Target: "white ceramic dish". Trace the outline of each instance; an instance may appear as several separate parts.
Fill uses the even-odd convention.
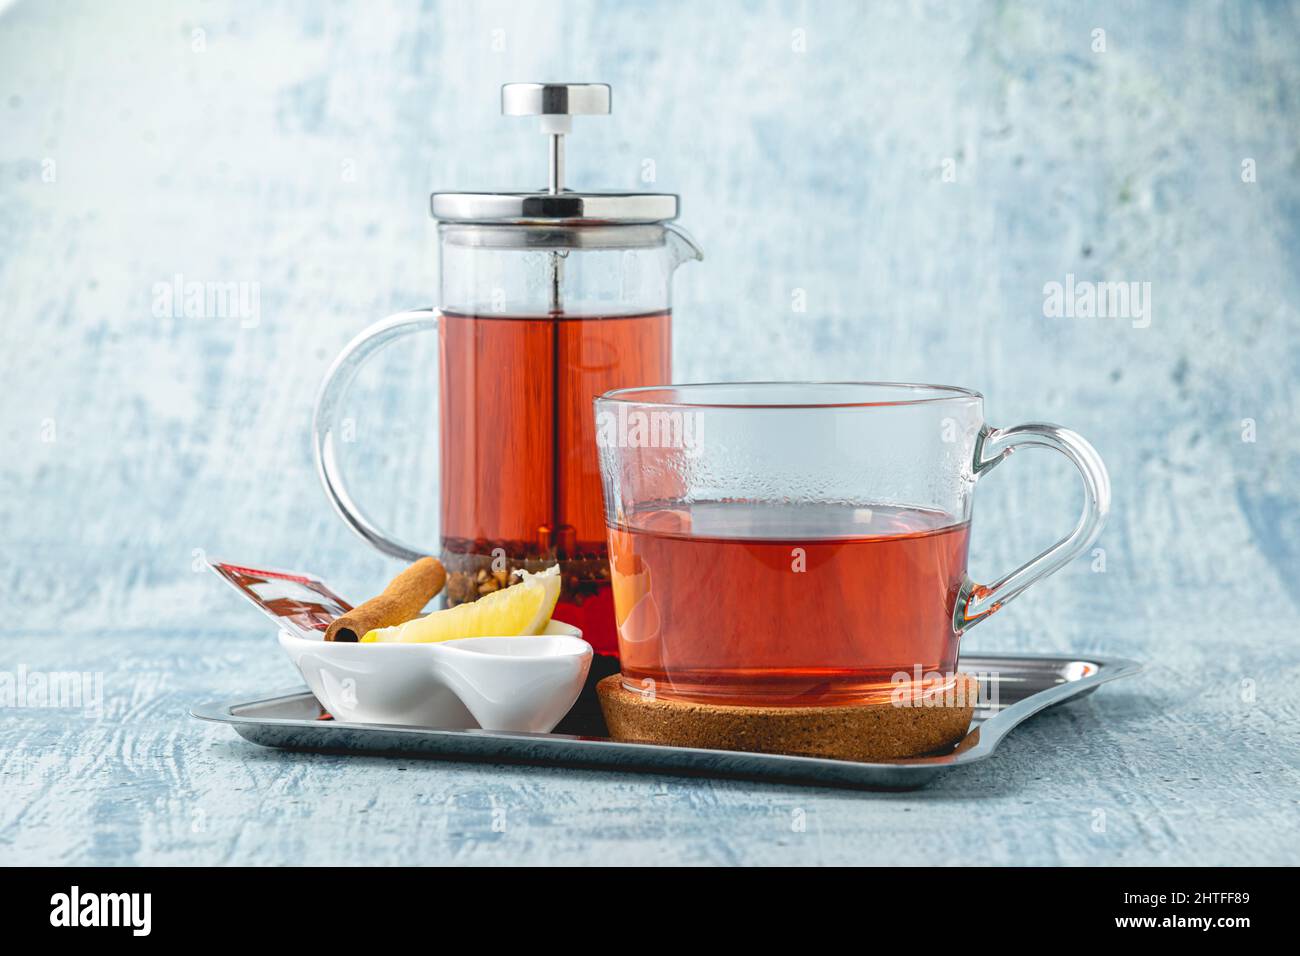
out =
[[[550,732],[579,698],[594,654],[576,627],[552,620],[543,635],[522,637],[485,637],[434,643],[341,643],[280,631],[279,642],[321,704],[336,720],[440,729],[473,729],[541,733]]]

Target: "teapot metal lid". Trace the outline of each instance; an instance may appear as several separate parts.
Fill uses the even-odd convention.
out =
[[[575,226],[661,223],[677,218],[680,203],[676,194],[569,190],[564,187],[564,137],[571,132],[573,115],[608,115],[611,111],[610,87],[606,84],[558,83],[508,83],[501,90],[501,110],[505,116],[539,116],[541,131],[549,137],[549,172],[547,189],[537,191],[471,192],[436,192],[431,195],[431,214],[441,222],[473,224]]]

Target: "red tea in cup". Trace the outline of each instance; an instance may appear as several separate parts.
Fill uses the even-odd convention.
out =
[[[927,673],[952,674],[958,650],[952,618],[966,564],[969,524],[941,513],[895,507],[737,502],[702,502],[668,509],[653,509],[630,515],[625,526],[610,530],[611,560],[625,686],[661,689],[675,697],[721,704],[807,706],[868,702],[888,698],[900,673],[910,680],[916,667]]]

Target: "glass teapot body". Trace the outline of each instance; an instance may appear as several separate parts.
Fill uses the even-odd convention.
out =
[[[481,598],[515,582],[516,569],[537,570],[560,562],[564,585],[555,618],[578,626],[598,651],[615,654],[617,646],[595,438],[593,400],[610,389],[671,382],[671,281],[678,264],[702,257],[697,246],[670,222],[678,215],[678,197],[673,194],[571,190],[564,183],[564,143],[576,117],[610,113],[610,87],[600,83],[510,83],[500,90],[503,115],[535,118],[548,143],[547,187],[541,191],[433,192],[429,209],[439,224],[439,307],[398,313],[371,326],[346,347],[327,374],[315,407],[314,438],[318,472],[335,510],[358,534],[382,552],[407,560],[438,553],[449,571],[443,602],[452,606]],[[405,543],[377,525],[349,493],[340,463],[346,393],[359,368],[378,350],[412,332],[431,330],[439,335],[440,542],[419,547]]]
[[[453,606],[493,592],[508,584],[515,568],[537,569],[560,561],[565,581],[555,618],[579,626],[598,652],[614,653],[616,646],[592,400],[610,388],[671,381],[671,279],[676,266],[700,253],[680,230],[661,224],[577,227],[441,224],[440,231],[440,365],[441,557],[448,570],[447,603]]]

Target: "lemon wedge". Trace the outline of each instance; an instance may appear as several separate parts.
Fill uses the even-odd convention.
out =
[[[557,603],[561,587],[560,568],[556,565],[539,572],[516,571],[523,578],[520,583],[487,595],[476,601],[437,611],[398,626],[371,630],[361,637],[361,642],[431,643],[471,637],[537,635],[545,630]]]

